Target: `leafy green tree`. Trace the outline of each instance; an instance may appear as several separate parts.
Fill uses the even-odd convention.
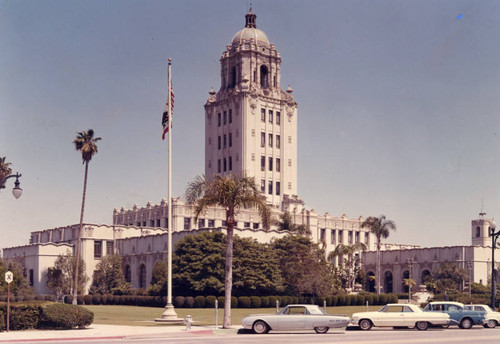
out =
[[[354,289],[355,276],[357,273],[356,269],[356,265],[360,259],[355,257],[356,252],[363,251],[367,249],[365,244],[359,242],[351,245],[338,244],[334,250],[328,256],[328,261],[333,261],[334,257],[341,256],[345,256],[343,264],[345,267],[348,278],[347,281],[347,286],[352,289]]]
[[[0,160],[0,181],[12,173],[12,171],[10,167],[11,163],[6,161],[6,157],[1,157]],[[0,189],[4,188],[4,184],[0,185]]]
[[[391,230],[396,230],[396,226],[395,222],[391,220],[387,220],[385,215],[382,215],[377,218],[372,216],[369,217],[362,223],[361,228],[367,228],[375,235],[377,244],[376,251],[376,274],[377,286],[376,291],[379,295],[381,287],[380,285],[381,281],[380,278],[381,274],[380,267],[380,260],[381,238],[388,238]]]
[[[220,232],[202,232],[202,233],[186,236],[177,244],[173,261],[173,281],[176,292],[181,293],[190,292],[194,294],[219,295],[224,291],[224,274],[225,260],[224,255],[226,240],[226,235]],[[233,289],[235,295],[257,295],[271,293],[277,293],[283,290],[283,285],[276,255],[269,245],[259,243],[253,239],[234,236]],[[166,284],[165,277],[163,281],[159,281],[155,284],[159,286]]]
[[[449,293],[456,292],[460,290],[463,282],[467,279],[467,271],[460,267],[455,263],[446,263],[442,264],[432,272],[432,277],[436,285],[436,291],[439,293]]]
[[[186,196],[187,202],[195,204],[195,218],[197,219],[199,215],[209,207],[222,207],[226,213],[227,236],[225,258],[225,281],[224,285],[225,295],[223,328],[231,328],[231,296],[232,288],[233,256],[234,227],[236,223],[236,217],[238,209],[245,208],[256,208],[260,214],[264,229],[269,227],[270,216],[271,210],[264,197],[260,192],[253,177],[249,177],[244,174],[240,175],[230,175],[226,176],[216,175],[211,179],[204,177],[198,177],[188,185]]]
[[[167,291],[168,281],[167,282],[168,274],[168,263],[162,260],[157,262],[153,268],[152,275],[151,285],[148,289],[148,294],[153,295],[166,295]]]
[[[72,289],[75,284],[72,283],[75,276],[75,272],[74,268],[75,264],[75,257],[68,251],[67,255],[59,255],[56,259],[54,266],[47,269],[47,285],[51,291],[58,295],[64,294],[69,295],[73,293]],[[77,279],[78,293],[83,294],[86,283],[89,279],[86,274],[85,269],[85,262],[80,258],[80,264],[81,269],[79,269]]]
[[[85,166],[84,181],[82,202],[79,227],[76,248],[75,253],[75,257],[80,257],[80,251],[83,220],[85,203],[88,174],[88,165],[94,155],[98,153],[97,141],[101,140],[101,138],[94,137],[94,132],[92,128],[87,131],[78,132],[76,138],[73,142],[77,151],[80,151],[82,155],[82,162]],[[81,290],[80,286],[77,287],[79,272],[79,267],[80,259],[75,259],[75,263],[74,270],[77,272],[74,274],[73,295],[72,304],[77,305],[77,294],[78,290]]]
[[[127,290],[130,289],[130,283],[126,282],[122,266],[123,259],[119,254],[105,255],[97,265],[93,275],[93,279],[89,294],[126,294]]]
[[[327,263],[324,250],[321,249],[318,244],[313,243],[310,239],[300,235],[286,235],[288,236],[275,240],[271,245],[275,249],[278,256],[280,269],[284,280],[286,293],[290,294],[301,295],[324,296],[329,295],[336,288],[336,280],[331,265]]]
[[[23,273],[23,266],[17,262],[13,260],[5,260],[0,258],[0,292],[5,293],[7,292],[7,284],[4,277],[7,271],[11,271],[13,274],[13,280],[10,286],[10,290],[14,295],[18,295],[20,292],[24,291],[29,288],[26,280]]]
[[[273,224],[277,226],[280,230],[287,230],[291,232],[295,232],[301,235],[310,236],[311,232],[309,226],[303,224],[299,225],[295,224],[293,221],[292,215],[289,211],[285,211],[279,215],[279,219],[273,221]]]

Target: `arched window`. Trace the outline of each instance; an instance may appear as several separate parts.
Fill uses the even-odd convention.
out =
[[[388,270],[385,274],[384,283],[384,292],[387,293],[392,293],[393,291],[393,276],[391,272],[389,271]]]
[[[146,289],[146,268],[144,264],[141,264],[139,270],[139,288]]]
[[[267,88],[268,86],[268,70],[266,66],[264,65],[263,64],[260,68],[260,83],[262,88]]]
[[[126,282],[132,283],[131,282],[131,270],[130,265],[126,265],[124,271],[124,275]]]
[[[478,226],[476,229],[476,237],[480,237],[481,235],[480,227]]]
[[[233,66],[231,70],[231,79],[230,83],[229,88],[234,88],[236,86],[237,82],[237,71],[235,66]]]
[[[375,289],[376,280],[375,282],[375,273],[372,271],[370,271],[367,275],[368,279],[367,280],[367,291],[369,292],[373,292],[377,291]]]
[[[408,293],[409,289],[409,285],[408,287],[407,283],[410,283],[409,278],[409,271],[407,270],[403,272],[402,279],[402,286],[403,292]],[[408,282],[404,281],[407,280]]]
[[[428,270],[423,270],[421,276],[421,280],[422,284],[424,284],[428,281],[431,280],[431,272]]]

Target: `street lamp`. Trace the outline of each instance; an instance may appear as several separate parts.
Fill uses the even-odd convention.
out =
[[[16,179],[15,184],[14,182],[15,186],[12,191],[12,192],[15,198],[18,199],[22,194],[22,190],[20,187],[19,177],[23,176],[22,175],[18,173],[10,175],[9,175],[0,181],[0,189],[6,188],[5,187],[5,183],[7,180],[7,179],[15,177]]]
[[[408,286],[408,290],[409,298],[408,302],[411,303],[411,297],[412,279],[412,269],[413,265],[415,262],[413,258],[407,258],[407,260],[406,261],[409,267],[409,273]]]
[[[495,232],[496,226],[495,220],[490,223],[489,230],[489,234],[492,238],[492,261],[491,282],[491,307],[494,311],[495,309],[496,287],[496,283],[495,262],[495,249],[498,237],[500,236],[500,230],[497,232]]]
[[[473,263],[472,261],[468,261],[467,263],[468,277],[468,281],[469,295],[469,299],[471,299],[471,285],[473,281],[472,274]]]

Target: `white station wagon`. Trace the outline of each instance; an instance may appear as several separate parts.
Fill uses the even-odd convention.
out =
[[[350,318],[346,316],[334,315],[329,315],[317,305],[301,304],[293,304],[285,307],[279,312],[275,314],[260,314],[250,315],[242,319],[242,326],[247,329],[252,329],[255,333],[262,334],[266,333],[270,331],[310,330],[314,329],[318,333],[327,333],[330,328],[339,328],[348,326]]]
[[[498,312],[494,311],[490,306],[487,305],[476,304],[472,305],[465,305],[465,309],[478,311],[485,312],[485,321],[483,326],[487,328],[493,328],[499,325],[500,323],[500,312]]]
[[[352,316],[350,325],[354,326],[358,326],[363,330],[370,330],[373,326],[380,327],[415,327],[419,330],[426,330],[429,325],[448,325],[450,321],[450,317],[447,313],[425,312],[418,306],[411,304],[387,304],[378,311],[372,312],[366,312],[354,313]]]

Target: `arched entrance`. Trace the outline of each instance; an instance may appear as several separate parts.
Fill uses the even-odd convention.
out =
[[[431,272],[428,270],[423,270],[421,276],[421,283],[424,284],[427,282],[431,279]]]
[[[131,270],[130,265],[127,264],[124,269],[124,275],[126,282],[132,283],[131,282]]]
[[[408,287],[407,283],[410,283],[405,281],[406,279],[408,282],[409,276],[409,271],[407,270],[405,270],[402,275],[402,282],[401,280],[402,285],[402,289],[404,293],[408,293],[409,289],[409,285]]]
[[[139,288],[146,289],[146,268],[144,264],[141,264],[139,268]]]
[[[368,292],[376,292],[375,287],[376,283],[375,274],[373,271],[369,271],[367,275],[367,284],[366,288]]]
[[[384,292],[387,293],[392,293],[393,291],[393,276],[392,272],[388,271],[387,271],[384,276]]]

